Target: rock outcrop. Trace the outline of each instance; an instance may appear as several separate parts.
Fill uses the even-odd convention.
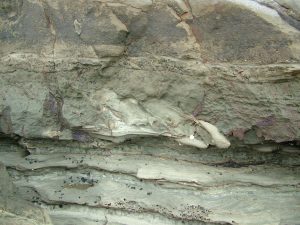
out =
[[[33,205],[30,201],[26,201],[22,199],[22,197],[12,182],[6,170],[4,165],[0,162],[0,224],[3,225],[53,225],[49,217],[44,209],[41,209]]]
[[[15,185],[20,189],[22,198],[35,202],[47,210],[54,224],[222,224],[296,224],[300,219],[298,215],[300,198],[299,188],[300,138],[300,5],[297,0],[83,0],[2,0],[0,6],[0,160],[7,168]]]

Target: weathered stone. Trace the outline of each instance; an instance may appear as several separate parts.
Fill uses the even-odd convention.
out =
[[[29,199],[39,198],[38,203],[45,207],[56,224],[179,224],[183,221],[187,224],[295,224],[299,221],[299,186],[300,100],[300,4],[295,0],[106,0],[101,1],[85,0],[3,0],[0,4],[0,139],[0,161],[7,166],[15,184],[20,188],[22,197]],[[6,219],[14,212],[5,211]],[[96,184],[94,178],[102,182]],[[67,179],[72,176],[73,183]]]
[[[51,225],[52,223],[50,219],[45,210],[37,207],[32,204],[28,201],[24,200],[12,182],[6,170],[4,165],[0,162],[0,224],[3,225]]]

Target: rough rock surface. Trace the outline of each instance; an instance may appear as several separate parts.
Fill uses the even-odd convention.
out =
[[[3,225],[53,225],[49,217],[44,209],[41,209],[33,205],[31,202],[23,200],[21,195],[12,182],[6,170],[4,165],[0,162],[0,224]]]
[[[2,0],[0,7],[0,161],[6,165],[15,185],[20,189],[22,198],[32,201],[47,209],[54,224],[225,224],[295,224],[299,222],[300,198],[299,186],[300,180],[299,168],[300,162],[300,3],[295,0],[81,0]]]

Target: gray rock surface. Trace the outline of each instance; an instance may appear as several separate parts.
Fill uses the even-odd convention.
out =
[[[258,147],[223,150],[219,149],[202,150],[200,155],[198,149],[178,146],[177,142],[171,143],[153,138],[124,144],[120,147],[115,147],[100,149],[74,143],[65,143],[58,146],[51,142],[39,141],[32,143],[36,149],[32,154],[24,157],[24,150],[17,145],[11,144],[1,144],[1,161],[6,164],[15,183],[19,188],[21,195],[27,200],[32,201],[46,208],[54,224],[150,224],[216,224],[295,224],[299,221],[300,199],[299,185],[300,179],[300,152],[299,148],[283,145],[278,147],[278,151],[261,153]]]
[[[0,162],[0,224],[3,225],[52,225],[51,221],[45,210],[37,207],[33,205],[30,201],[23,200],[22,196],[16,188],[12,182],[6,170],[4,165]]]
[[[214,125],[227,136],[233,135],[243,139],[247,132],[254,131],[259,138],[278,142],[298,140],[300,135],[298,128],[300,124],[299,107],[299,60],[300,54],[298,29],[290,25],[273,9],[253,1],[165,1],[106,1],[97,3],[90,1],[77,2],[71,1],[16,1],[3,1],[1,8],[0,38],[1,46],[0,74],[1,84],[1,132],[9,134],[14,134],[27,138],[46,138],[73,139],[77,132],[98,133],[100,139],[112,130],[113,124],[123,122],[123,131],[117,131],[119,136],[134,135],[145,135],[150,130],[153,135],[154,124],[163,130],[170,129],[179,122],[178,115],[171,115],[163,111],[165,118],[146,107],[154,101],[157,109],[168,107],[170,111],[188,115],[193,114]],[[137,109],[137,104],[139,108],[139,118],[130,118]],[[111,103],[110,95],[117,99]],[[181,134],[186,135],[186,131],[179,130]]]
[[[0,161],[6,165],[15,185],[21,190],[21,197],[39,204],[47,210],[54,224],[204,224],[296,224],[300,219],[298,215],[300,204],[299,189],[300,95],[300,5],[296,0],[106,0],[99,1],[85,0],[2,0],[0,7]]]

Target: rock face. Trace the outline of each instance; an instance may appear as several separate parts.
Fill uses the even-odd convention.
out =
[[[300,199],[299,187],[300,179],[299,169],[300,161],[300,3],[295,0],[107,0],[100,1],[83,0],[2,0],[0,6],[0,160],[7,168],[15,185],[19,188],[21,198],[32,201],[46,209],[54,224],[265,224],[295,224],[299,221]]]
[[[52,225],[51,221],[45,210],[38,208],[28,201],[23,200],[21,195],[13,184],[3,164],[0,164],[0,209],[0,224],[7,225]]]
[[[268,140],[279,142],[298,140],[300,123],[299,108],[299,84],[300,34],[298,29],[287,22],[274,9],[252,1],[154,1],[106,1],[102,2],[82,1],[16,1],[1,2],[1,28],[0,32],[1,48],[1,131],[6,134],[13,134],[28,138],[53,138],[63,140],[83,139],[77,133],[84,133],[86,137],[92,134],[97,138],[124,139],[128,136],[166,135],[171,137],[190,136],[191,130],[185,117],[192,114],[214,125],[225,135],[247,140],[247,134],[252,133],[261,141]],[[208,140],[203,140],[204,133],[199,131],[202,140],[207,145],[212,143]]]

